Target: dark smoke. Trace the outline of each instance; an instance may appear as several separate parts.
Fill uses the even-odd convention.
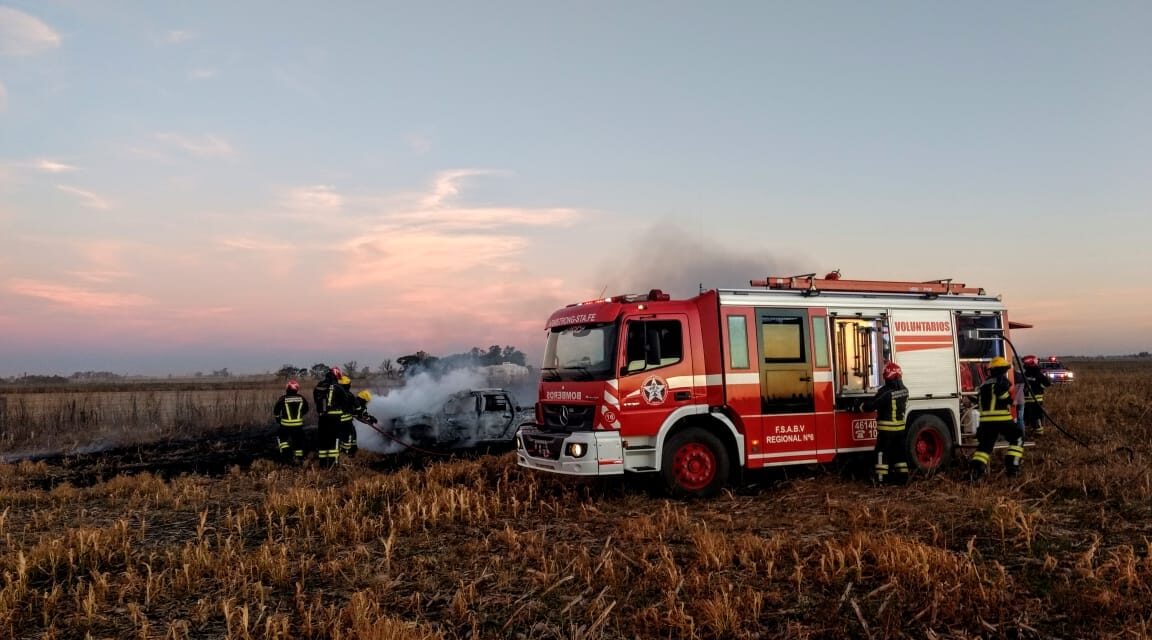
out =
[[[624,293],[642,293],[654,288],[662,290],[676,298],[695,296],[702,288],[748,288],[750,279],[761,278],[771,275],[795,275],[802,272],[794,264],[774,257],[766,249],[762,252],[740,247],[727,246],[714,240],[691,233],[674,224],[662,222],[653,225],[637,239],[625,244],[618,254],[625,256],[599,268],[592,286],[607,296]]]

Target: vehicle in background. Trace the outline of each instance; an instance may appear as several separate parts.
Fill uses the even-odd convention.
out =
[[[1052,382],[1058,384],[1074,382],[1074,372],[1066,368],[1059,360],[1056,356],[1049,356],[1047,359],[1040,362],[1041,369],[1048,375]]]

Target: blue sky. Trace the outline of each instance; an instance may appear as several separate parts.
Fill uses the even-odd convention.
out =
[[[441,354],[500,342],[538,354],[543,322],[553,307],[607,292],[659,287],[689,293],[698,285],[740,286],[750,277],[841,269],[847,277],[915,280],[948,277],[1003,294],[1014,318],[1038,325],[1016,337],[1022,349],[1044,353],[1108,354],[1150,350],[1152,263],[1145,250],[1152,211],[1152,4],[1144,2],[949,3],[907,2],[552,3],[24,2],[0,1],[0,234],[8,241],[0,259],[0,375],[98,370],[156,373],[219,369],[258,371],[322,360],[373,362],[422,349]]]

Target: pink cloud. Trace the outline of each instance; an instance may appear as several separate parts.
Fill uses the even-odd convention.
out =
[[[79,311],[103,311],[131,307],[148,306],[153,301],[140,294],[90,290],[63,284],[44,282],[27,279],[13,279],[8,282],[8,290],[14,294],[46,300]]]
[[[75,251],[83,260],[85,264],[80,268],[75,269],[65,272],[74,277],[87,282],[101,284],[133,277],[135,274],[128,270],[124,263],[124,254],[128,247],[118,241],[96,240],[95,241],[81,242],[75,245]]]
[[[42,20],[26,13],[7,7],[0,7],[0,54],[16,56],[32,56],[59,47],[61,43],[61,36]]]
[[[93,192],[66,185],[57,185],[57,190],[77,197],[81,204],[86,207],[101,210],[108,210],[112,208],[112,204],[105,198]]]
[[[322,214],[328,214],[340,211],[344,205],[344,197],[332,187],[327,185],[312,185],[290,189],[282,199],[283,205],[291,210]]]
[[[424,208],[436,208],[458,195],[460,191],[460,182],[464,179],[469,177],[493,175],[500,175],[505,172],[486,169],[456,169],[439,173],[435,178],[431,192],[423,196],[421,203]]]

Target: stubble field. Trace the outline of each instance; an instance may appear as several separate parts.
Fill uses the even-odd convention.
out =
[[[62,474],[62,460],[0,465],[0,638],[534,638],[1152,638],[1152,363],[1095,360],[1076,364],[1077,383],[1048,392],[1048,409],[1055,419],[1090,445],[1084,448],[1053,431],[1027,452],[1025,477],[1011,481],[998,472],[981,486],[968,484],[963,462],[908,487],[876,489],[842,469],[802,469],[757,477],[711,501],[669,501],[633,483],[563,479],[520,470],[510,453],[449,458],[363,455],[334,470],[283,467],[258,455],[210,473],[147,473],[75,476]]]

